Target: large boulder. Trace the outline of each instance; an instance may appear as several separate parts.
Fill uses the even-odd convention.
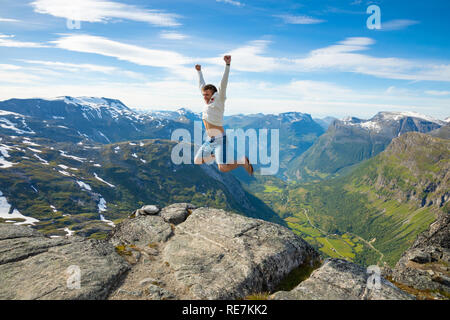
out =
[[[309,244],[286,228],[266,221],[250,218],[234,213],[212,208],[199,208],[191,211],[185,221],[178,224],[170,224],[173,234],[167,237],[161,237],[161,216],[148,216],[125,220],[117,228],[128,232],[115,233],[111,240],[115,245],[122,246],[126,255],[134,257],[134,264],[120,288],[110,298],[115,299],[238,299],[254,293],[273,290],[286,275],[294,269],[303,266],[308,267],[318,261],[319,255]],[[140,219],[146,220],[147,229],[139,229],[138,241],[129,241],[134,238],[131,232],[136,224],[141,224]],[[162,215],[170,210],[162,209]],[[140,254],[134,255],[137,250]]]
[[[0,224],[0,299],[105,299],[120,280],[129,268],[129,264],[116,253],[113,246],[105,241],[93,240],[78,237],[62,238],[48,238],[29,227],[6,224]]]
[[[382,277],[379,278],[379,282],[375,281],[370,282],[368,277],[375,277],[374,273],[368,272],[365,268],[345,260],[337,259],[327,259],[320,268],[315,270],[308,279],[302,282],[291,291],[279,291],[269,296],[269,299],[280,300],[410,300],[415,298],[404,292]]]

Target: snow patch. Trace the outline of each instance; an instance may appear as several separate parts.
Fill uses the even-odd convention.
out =
[[[86,158],[76,157],[77,156],[68,155],[65,151],[61,150],[59,150],[59,151],[63,157],[70,158],[80,162],[83,162],[87,160]]]
[[[43,152],[40,150],[29,147],[26,148],[34,152],[41,153]]]
[[[67,227],[63,229],[67,234],[66,236],[70,237],[71,236],[76,232],[71,230]]]
[[[62,170],[58,170],[58,172],[66,176],[71,176],[71,174],[67,172]]]
[[[90,187],[91,186],[82,181],[76,180],[78,181],[76,181],[79,186],[83,189],[84,189],[88,191],[92,191],[92,188]]]
[[[104,222],[113,227],[115,227],[115,225],[112,221],[105,219],[105,218],[101,213],[100,215],[100,219],[103,223]]]
[[[1,191],[0,192],[0,218],[7,219],[5,220],[12,219],[23,219],[26,221],[20,222],[16,222],[13,224],[18,225],[23,225],[28,224],[35,225],[33,224],[40,221],[36,219],[31,217],[27,217],[23,215],[16,209],[14,209],[12,213],[8,213],[11,211],[11,206],[7,201],[7,200]]]
[[[48,161],[47,161],[44,159],[43,159],[37,155],[35,154],[32,155],[37,158],[37,159],[41,161],[41,163],[46,164],[44,165],[49,165]]]
[[[109,183],[101,178],[94,172],[94,177],[98,180],[104,183],[113,188],[115,188],[115,186],[113,184]]]

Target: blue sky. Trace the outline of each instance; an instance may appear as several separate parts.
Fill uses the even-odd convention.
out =
[[[413,111],[443,119],[450,116],[450,21],[448,17],[450,2],[443,0],[418,1],[388,0],[371,1],[361,0],[326,1],[318,0],[291,1],[285,0],[252,1],[248,0],[164,0],[146,1],[80,0],[71,2],[60,0],[0,1],[0,100],[14,98],[70,96],[94,96],[116,98],[133,108],[147,110],[173,110],[183,107],[200,112],[204,104],[197,87],[197,75],[193,65],[201,63],[207,83],[218,84],[223,73],[225,53],[233,55],[225,114],[272,113],[295,111],[309,113],[314,117],[334,116],[338,117],[351,116],[369,118],[380,111]],[[367,7],[377,5],[381,14],[381,29],[369,29]]]

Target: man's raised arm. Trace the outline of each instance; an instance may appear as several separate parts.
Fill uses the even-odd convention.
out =
[[[199,88],[202,94],[203,91],[203,88],[206,84],[204,80],[200,65],[196,65],[195,67],[198,73],[199,79]]]
[[[231,56],[224,56],[224,59],[226,63],[226,65],[223,77],[221,81],[220,85],[218,89],[219,93],[219,97],[223,100],[227,99],[226,98],[226,92],[228,81],[230,69],[231,60]]]

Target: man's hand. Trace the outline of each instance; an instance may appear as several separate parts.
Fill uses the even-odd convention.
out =
[[[231,62],[231,56],[229,55],[225,55],[224,58],[224,62],[225,60],[226,64],[230,64]]]
[[[195,68],[197,71],[201,71],[201,65],[198,65],[198,63],[195,67]]]

